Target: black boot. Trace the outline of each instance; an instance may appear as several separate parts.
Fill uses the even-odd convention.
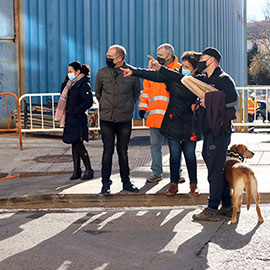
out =
[[[80,168],[80,156],[77,150],[73,147],[72,148],[72,154],[74,169],[73,174],[70,178],[70,180],[75,180],[81,178],[81,174],[82,172]]]
[[[84,151],[82,152],[81,153],[81,158],[84,164],[85,168],[85,173],[81,179],[82,180],[89,180],[94,178],[94,172],[92,168],[91,169],[91,165],[88,153],[86,152],[88,151]]]

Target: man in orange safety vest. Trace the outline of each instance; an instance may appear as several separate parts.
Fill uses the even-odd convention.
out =
[[[166,85],[162,83],[153,82],[148,80],[144,80],[143,85],[143,90],[140,96],[139,111],[140,118],[144,118],[146,111],[147,113],[147,117],[146,124],[150,129],[150,134],[151,152],[152,162],[151,166],[152,174],[146,178],[147,182],[151,182],[154,183],[162,180],[162,175],[163,171],[162,166],[162,150],[163,136],[160,132],[160,128],[169,102],[169,93],[166,89]],[[178,63],[178,59],[174,53],[174,49],[172,45],[167,43],[164,43],[157,48],[157,59],[159,63],[173,70],[175,69],[179,69],[181,65]],[[183,177],[180,177],[180,181],[184,182],[185,181]]]
[[[248,100],[248,122],[253,122],[254,120],[254,115],[256,114],[256,110],[258,106],[257,102],[255,100],[255,93],[251,93],[250,96],[250,98]]]

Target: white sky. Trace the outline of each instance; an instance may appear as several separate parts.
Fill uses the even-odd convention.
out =
[[[264,18],[264,14],[263,9],[267,0],[247,0],[247,19],[248,21],[253,20],[263,20]]]

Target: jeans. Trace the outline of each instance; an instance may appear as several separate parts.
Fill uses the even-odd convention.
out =
[[[169,141],[170,159],[170,178],[172,183],[178,183],[179,181],[179,170],[181,166],[181,154],[183,150],[189,177],[190,181],[190,184],[197,184],[197,164],[195,150],[196,146],[196,142],[194,141],[183,142],[181,141],[177,141],[170,139],[169,138],[168,143]]]
[[[161,176],[163,171],[162,166],[162,147],[164,136],[160,133],[160,129],[158,128],[150,128],[150,137],[151,149],[150,147],[151,152],[152,162],[151,169],[154,175],[159,176]]]
[[[123,183],[124,184],[130,181],[129,176],[130,172],[127,153],[128,149],[128,144],[130,139],[131,131],[131,121],[125,122],[120,122],[118,123],[106,121],[101,120],[100,123],[103,146],[102,167],[101,171],[102,181],[103,184],[108,184],[111,175],[112,165],[112,161],[115,145],[115,137],[117,138],[116,147],[117,151],[120,170],[120,176]]]
[[[230,190],[229,185],[225,178],[224,169],[227,151],[228,146],[230,142],[231,134],[226,133],[222,133],[216,136],[210,133],[204,136],[204,137],[202,154],[208,170],[208,179],[210,187],[209,191],[210,195],[208,201],[208,207],[212,210],[217,210],[220,203],[222,200],[222,207],[231,207],[231,201]]]

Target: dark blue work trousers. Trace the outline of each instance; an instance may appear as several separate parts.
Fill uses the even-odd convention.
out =
[[[230,189],[228,183],[225,178],[224,169],[227,151],[228,145],[230,144],[231,134],[227,133],[222,133],[216,136],[211,133],[207,133],[209,134],[204,135],[203,148],[202,154],[208,170],[208,179],[210,187],[209,191],[210,195],[208,201],[208,208],[211,210],[217,210],[221,201],[223,207],[231,207],[231,202]]]

